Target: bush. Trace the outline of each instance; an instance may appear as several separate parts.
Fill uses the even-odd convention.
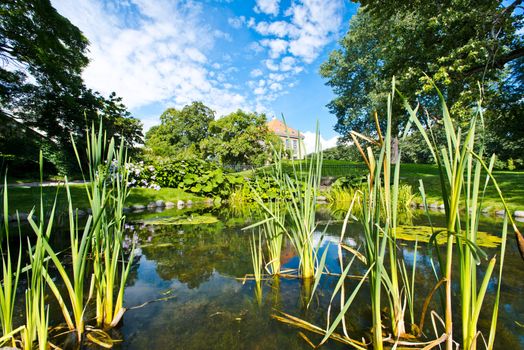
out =
[[[133,186],[152,188],[159,189],[162,187],[177,188],[199,195],[207,197],[218,197],[223,198],[227,197],[238,183],[243,181],[236,176],[224,174],[224,171],[215,164],[195,157],[188,157],[183,159],[165,160],[154,163],[146,166],[143,162],[128,165],[130,176],[129,184]]]

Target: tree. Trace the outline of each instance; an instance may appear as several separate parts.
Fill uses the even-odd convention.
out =
[[[152,156],[169,157],[177,156],[183,153],[197,155],[201,155],[200,146],[200,142],[209,135],[209,126],[215,117],[214,111],[200,102],[194,102],[184,107],[180,110],[173,108],[169,108],[164,111],[160,117],[161,124],[153,127],[146,133],[146,139],[145,144],[148,151]]]
[[[13,147],[9,150],[2,148],[0,152],[5,154],[14,150],[14,157],[38,160],[38,148],[43,148],[45,157],[52,162],[60,172],[71,172],[75,165],[70,136],[77,138],[79,147],[82,147],[85,128],[93,123],[97,124],[101,120],[105,125],[109,137],[115,136],[129,138],[128,145],[141,140],[141,126],[137,119],[132,118],[120,99],[113,94],[107,99],[86,87],[83,82],[81,72],[88,63],[86,52],[89,43],[80,30],[54,9],[48,0],[8,0],[0,3],[0,122],[9,125],[0,136],[18,143],[25,142],[18,137],[13,137],[12,132],[22,135],[35,135],[36,139],[24,140],[30,142],[35,141],[39,147],[28,152],[24,147]]]
[[[221,164],[239,164],[262,165],[270,159],[272,151],[271,144],[278,148],[280,140],[276,135],[269,131],[266,125],[267,120],[265,114],[248,113],[238,109],[237,111],[212,122],[210,126],[210,136],[201,142],[201,147],[205,156],[209,158],[217,159]]]
[[[322,64],[320,72],[337,96],[327,106],[339,119],[334,129],[347,139],[349,130],[368,132],[374,128],[372,117],[375,110],[384,121],[387,94],[391,89],[391,80],[394,75],[397,81],[397,88],[408,97],[415,96],[434,120],[438,120],[436,96],[424,74],[436,82],[443,92],[453,115],[458,123],[466,121],[472,104],[480,97],[476,82],[482,82],[484,87],[484,105],[493,110],[514,100],[517,92],[507,88],[502,92],[507,77],[516,75],[514,65],[510,64],[524,55],[524,45],[519,31],[522,27],[523,16],[513,11],[522,5],[522,0],[516,0],[504,7],[500,1],[491,0],[469,1],[452,0],[436,1],[420,1],[402,0],[390,2],[363,0],[361,7],[351,21],[349,31],[340,43],[341,47],[331,53],[328,60]],[[394,133],[401,129],[404,121],[399,98],[394,105]],[[486,118],[493,121],[494,115],[487,113]],[[514,118],[504,118],[504,122]],[[518,85],[522,82],[513,81]]]

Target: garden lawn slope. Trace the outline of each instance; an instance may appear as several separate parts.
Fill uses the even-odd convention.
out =
[[[163,188],[158,190],[143,188],[133,188],[126,202],[126,206],[130,206],[136,204],[146,205],[152,201],[159,200],[170,201],[176,203],[179,199],[184,201],[191,200],[195,202],[204,200],[205,198],[197,196],[179,189],[169,188]],[[39,206],[40,200],[40,187],[17,186],[19,187],[8,187],[9,207],[9,213],[13,214],[17,211],[27,213],[35,206]],[[44,204],[46,211],[51,209],[55,196],[57,196],[58,210],[63,211],[67,209],[66,191],[64,186],[52,186],[43,188],[43,192]],[[70,185],[70,190],[74,208],[84,209],[89,208],[89,204],[85,190],[82,185]]]

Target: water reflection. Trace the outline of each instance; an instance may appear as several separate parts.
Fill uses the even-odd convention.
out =
[[[253,222],[260,214],[255,210],[232,212],[222,208],[215,208],[210,211],[221,219],[219,223],[194,226],[158,226],[136,225],[129,228],[130,232],[135,233],[142,245],[142,255],[130,277],[125,296],[127,306],[139,305],[169,295],[173,298],[148,304],[143,308],[127,311],[121,330],[124,341],[119,347],[127,349],[173,348],[188,349],[278,349],[282,348],[301,349],[309,347],[298,335],[298,331],[271,318],[271,314],[278,310],[297,316],[322,327],[326,324],[325,315],[337,278],[327,276],[322,279],[309,308],[305,306],[311,294],[311,285],[300,280],[276,277],[265,280],[258,289],[254,281],[243,281],[242,276],[252,272],[249,248],[250,232],[240,230],[246,222]],[[521,299],[524,288],[524,274],[518,253],[513,244],[509,243],[503,281],[498,334],[495,348],[524,348],[524,329],[520,329],[514,322],[524,322],[524,304]],[[417,254],[416,295],[414,321],[418,324],[424,301],[436,283],[431,258],[435,253],[424,243],[419,243]],[[356,338],[369,335],[371,317],[367,287],[365,283],[347,316],[347,331]],[[326,222],[333,219],[322,242],[320,254],[328,248],[326,263],[331,273],[340,272],[337,245],[342,224],[324,212],[320,218]],[[359,223],[351,223],[346,234],[346,243],[357,249],[362,243]],[[415,255],[414,242],[399,242],[400,253],[405,259],[407,268],[411,269]],[[487,335],[493,304],[493,293],[487,296],[480,328]],[[298,267],[298,261],[288,242],[283,251],[284,269]],[[498,234],[501,226],[496,220],[482,220],[481,230]],[[365,274],[365,266],[355,261],[352,274]],[[437,292],[429,307],[440,313],[440,301]],[[359,280],[348,280],[345,286],[347,296]],[[423,332],[432,338],[431,323],[427,318]],[[438,226],[445,218],[436,214],[431,220]],[[424,215],[417,214],[415,223],[425,223]],[[339,344],[327,343],[326,349],[342,348]],[[344,264],[352,257],[344,251]],[[496,250],[485,249],[489,256],[495,255]],[[318,337],[308,334],[312,340],[319,341]],[[321,235],[319,231],[314,238],[319,241]],[[334,302],[335,310],[339,302],[337,296]],[[495,281],[490,286],[490,291],[495,287]],[[238,218],[236,214],[249,216]]]

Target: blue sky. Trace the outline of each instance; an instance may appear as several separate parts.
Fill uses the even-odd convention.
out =
[[[82,30],[90,42],[89,53],[90,63],[83,75],[87,85],[107,95],[113,91],[122,97],[133,115],[143,122],[145,130],[158,123],[160,114],[168,107],[181,107],[196,100],[203,102],[222,116],[238,109],[266,113],[267,117],[284,115],[289,125],[304,132],[307,146],[313,144],[316,121],[320,120],[320,127],[324,148],[335,145],[337,134],[332,130],[337,119],[324,107],[334,96],[318,73],[319,67],[347,31],[350,17],[356,12],[356,4],[342,0],[215,0],[193,1],[159,0],[52,0],[53,7]]]

